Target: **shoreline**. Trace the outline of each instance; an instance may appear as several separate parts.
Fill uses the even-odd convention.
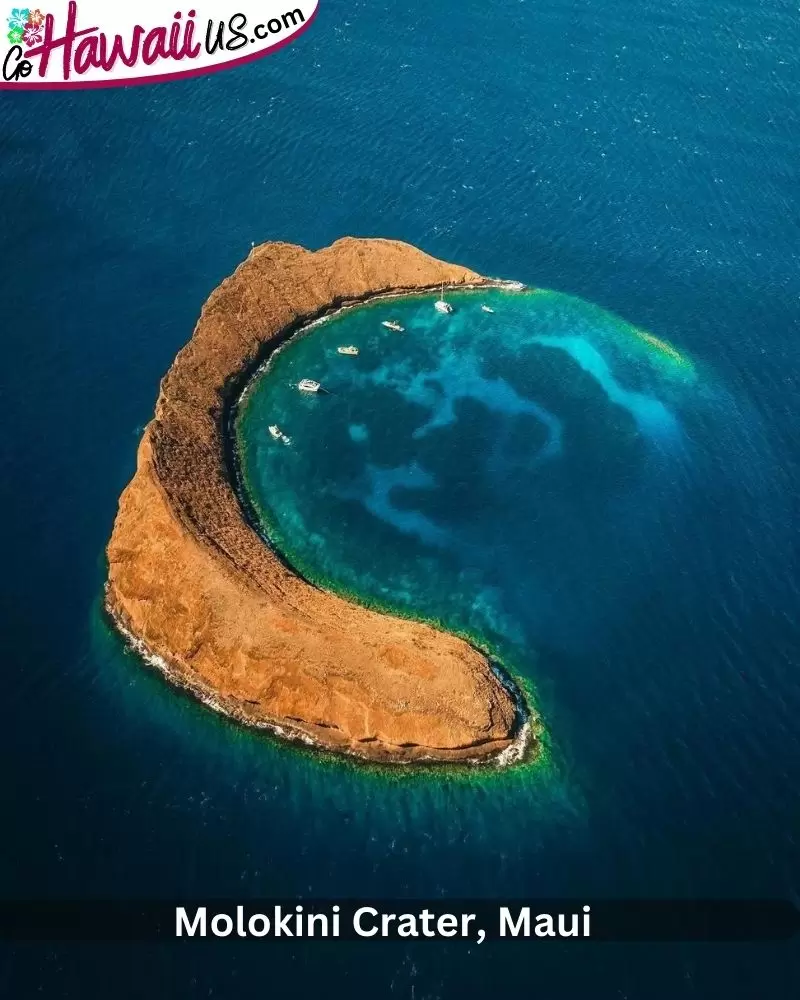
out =
[[[162,679],[203,706],[230,721],[248,729],[268,733],[277,739],[301,746],[311,752],[322,753],[363,766],[384,766],[387,762],[373,760],[353,751],[335,751],[307,734],[286,725],[245,717],[221,701],[214,691],[191,683],[164,658],[150,651],[143,640],[136,637],[125,625],[104,599],[103,610],[112,627],[121,637],[126,648],[160,675]],[[511,674],[504,674],[500,682],[514,684],[513,692],[517,700],[520,711],[525,711],[518,734],[509,746],[494,757],[463,758],[453,761],[444,761],[438,758],[421,756],[413,760],[392,762],[392,768],[449,770],[453,768],[498,769],[530,762],[532,749],[539,739],[538,717],[526,710],[523,690],[515,685]]]
[[[412,247],[392,241],[346,239],[314,253],[284,243],[259,246],[207,300],[193,336],[162,381],[155,417],[146,428],[139,449],[136,474],[123,494],[108,551],[107,613],[130,647],[171,682],[233,721],[320,749],[371,762],[399,764],[512,764],[525,758],[536,743],[535,717],[515,680],[465,640],[414,619],[378,612],[311,584],[279,554],[254,518],[236,454],[233,423],[251,384],[284,346],[342,311],[385,299],[435,292],[442,282],[453,290],[487,287],[521,289],[520,283],[490,279],[431,258]]]
[[[268,370],[274,358],[293,341],[307,334],[345,312],[375,303],[403,298],[410,298],[435,293],[440,286],[422,286],[414,289],[400,289],[377,293],[339,304],[323,311],[321,315],[311,318],[291,332],[271,349],[266,356],[244,373],[244,387],[236,396],[229,409],[233,414],[248,391],[253,381]],[[480,282],[448,285],[445,281],[445,291],[476,291],[485,288],[513,291],[537,291],[518,281],[496,278],[487,278]]]

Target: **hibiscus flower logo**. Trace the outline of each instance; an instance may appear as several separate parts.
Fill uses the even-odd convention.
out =
[[[43,41],[43,26],[47,16],[40,9],[18,8],[12,8],[11,15],[7,18],[8,28],[8,41],[13,45],[19,45],[23,43],[28,46],[33,46],[39,44]]]
[[[26,8],[18,9],[14,7],[8,20],[9,29],[12,30],[18,29],[23,30],[28,22],[31,11]]]
[[[23,38],[26,46],[31,47],[41,43],[43,39],[43,32],[41,26],[28,23],[24,30]]]

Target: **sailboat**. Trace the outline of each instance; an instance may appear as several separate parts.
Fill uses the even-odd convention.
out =
[[[444,300],[444,285],[442,281],[440,299],[433,304],[437,312],[444,314],[449,314],[453,312],[453,306]]]

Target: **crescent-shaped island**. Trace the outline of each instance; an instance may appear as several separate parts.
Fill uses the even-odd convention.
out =
[[[155,413],[140,442],[135,475],[122,494],[108,549],[107,611],[131,644],[171,680],[217,710],[248,725],[260,727],[333,751],[383,763],[508,761],[520,757],[531,731],[523,695],[483,654],[463,640],[423,624],[372,611],[313,586],[292,571],[258,533],[238,495],[228,424],[231,411],[253,371],[281,344],[310,323],[338,309],[377,296],[494,283],[469,270],[437,260],[409,245],[388,240],[346,238],[315,252],[282,242],[260,245],[208,298],[193,335],[162,381]]]

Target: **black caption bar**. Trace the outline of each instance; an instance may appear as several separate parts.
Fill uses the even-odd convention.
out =
[[[584,939],[609,942],[772,941],[787,940],[800,930],[800,911],[787,901],[700,900],[602,901],[564,900],[435,900],[260,900],[243,902],[227,900],[177,901],[0,901],[0,939],[11,941],[187,941],[232,940],[273,941],[298,939],[387,940],[468,940],[474,942],[528,940],[534,942]]]

